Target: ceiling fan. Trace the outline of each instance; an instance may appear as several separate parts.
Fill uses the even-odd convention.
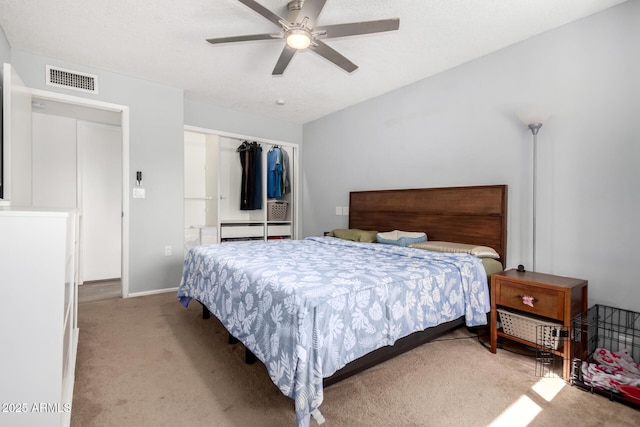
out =
[[[322,39],[374,33],[397,30],[399,26],[399,18],[394,18],[381,20],[340,24],[321,26],[316,26],[316,22],[327,0],[293,0],[288,3],[288,14],[286,19],[279,16],[253,0],[237,0],[256,12],[280,28],[281,32],[273,34],[258,34],[207,39],[208,43],[215,44],[260,40],[285,39],[286,43],[271,75],[282,75],[288,65],[297,51],[307,48],[350,73],[359,68],[355,64],[322,41]]]

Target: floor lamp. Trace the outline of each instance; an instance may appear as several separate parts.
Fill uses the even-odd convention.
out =
[[[537,135],[544,122],[548,117],[549,113],[545,108],[539,107],[528,107],[528,108],[520,111],[518,115],[523,122],[527,125],[533,136],[533,146],[532,189],[532,271],[536,272],[536,239],[537,235],[536,224],[536,218],[537,212],[536,207],[537,193]]]

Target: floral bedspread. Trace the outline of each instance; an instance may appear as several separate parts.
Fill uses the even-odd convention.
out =
[[[298,424],[303,425],[323,401],[323,380],[351,361],[414,332],[465,316],[467,326],[484,325],[490,307],[486,275],[480,259],[468,254],[439,253],[390,245],[353,242],[330,237],[310,237],[303,240],[285,240],[262,242],[229,243],[191,248],[186,257],[178,297],[185,307],[194,298],[203,303],[224,325],[230,333],[237,338],[264,363],[272,380],[286,396],[294,399]]]

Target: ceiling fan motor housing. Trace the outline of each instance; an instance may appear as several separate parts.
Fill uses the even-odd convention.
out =
[[[293,0],[288,3],[288,10],[291,11],[296,11],[301,10],[304,3],[304,0]]]

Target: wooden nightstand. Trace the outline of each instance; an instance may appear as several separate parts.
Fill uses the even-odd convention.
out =
[[[497,329],[498,316],[497,309],[502,307],[516,310],[518,314],[526,315],[530,314],[553,321],[561,322],[565,330],[570,331],[572,319],[581,312],[586,318],[588,306],[588,282],[585,280],[533,272],[520,272],[513,269],[492,275],[491,284],[491,309],[490,332],[491,352],[496,353],[498,336],[536,348],[536,343],[504,333],[502,329]],[[562,339],[560,348],[551,352],[564,358],[563,373],[565,381],[569,381],[571,372],[571,339]],[[530,302],[531,306],[524,302]]]

